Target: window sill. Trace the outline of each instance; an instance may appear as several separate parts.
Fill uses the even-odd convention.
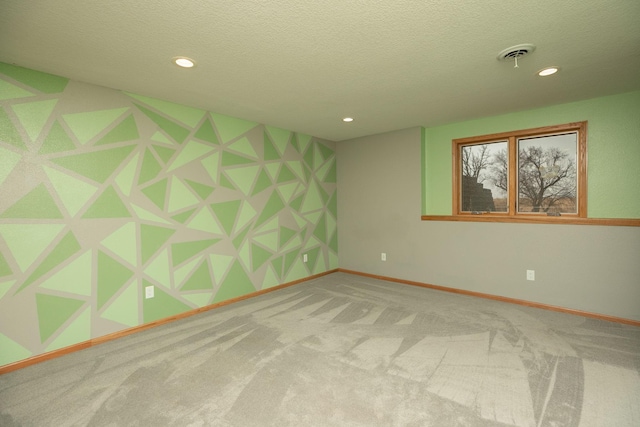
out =
[[[420,220],[429,221],[451,221],[474,222],[526,223],[531,224],[556,224],[579,225],[621,226],[625,226],[636,227],[640,226],[640,219],[622,218],[591,218],[569,217],[554,217],[542,216],[538,217],[526,216],[496,216],[484,214],[486,215],[422,215]]]

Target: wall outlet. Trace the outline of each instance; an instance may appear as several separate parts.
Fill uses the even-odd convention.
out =
[[[526,270],[526,279],[529,281],[535,281],[535,270]]]
[[[145,299],[149,299],[154,297],[154,286],[146,286],[145,289]]]
[[[384,253],[381,253],[381,259],[382,261],[386,261],[387,260],[386,253],[382,252]]]
[[[308,256],[307,254],[303,254],[303,262],[306,263],[308,262]]]

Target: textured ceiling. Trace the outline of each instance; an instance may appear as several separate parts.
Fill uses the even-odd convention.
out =
[[[392,1],[196,0],[0,0],[0,60],[78,80],[190,105],[331,140],[346,139],[420,125],[429,126],[640,89],[640,0],[547,0],[525,1],[503,0],[398,0]],[[500,50],[522,43],[533,43],[537,49],[519,61],[520,68],[495,59]],[[169,61],[179,55],[195,58],[198,65],[192,70],[181,70]],[[560,74],[542,79],[534,73],[548,65],[561,66]],[[340,121],[346,115],[356,118],[350,125]]]

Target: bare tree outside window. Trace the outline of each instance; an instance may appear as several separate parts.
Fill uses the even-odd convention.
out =
[[[453,181],[454,186],[453,209],[454,215],[483,217],[482,221],[500,221],[506,218],[526,222],[560,222],[574,218],[586,218],[586,122],[571,123],[453,140]]]
[[[507,151],[507,141],[462,146],[461,150],[462,168],[462,185],[461,198],[462,210],[468,212],[480,211],[485,212],[507,212],[508,206],[506,187],[496,186],[495,171],[500,167],[499,153]]]
[[[518,144],[518,155],[519,159],[518,172],[518,212],[547,213],[551,212],[564,213],[577,213],[577,180],[576,167],[577,133],[570,134],[546,136],[537,138],[519,139]]]

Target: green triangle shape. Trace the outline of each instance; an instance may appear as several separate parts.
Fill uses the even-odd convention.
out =
[[[319,150],[322,155],[323,159],[326,160],[330,158],[331,156],[335,154],[335,151],[331,148],[321,143],[317,143]]]
[[[133,266],[137,265],[138,246],[136,236],[136,227],[134,222],[129,222],[116,230],[101,241],[102,245]]]
[[[64,225],[60,224],[0,224],[0,234],[8,246],[21,271],[26,271],[29,267],[50,244],[64,227]]]
[[[320,253],[320,247],[316,247],[308,251],[307,256],[308,254],[308,260],[307,264],[309,271],[309,272],[313,272],[315,268],[319,253]]]
[[[219,160],[220,156],[218,152],[214,152],[213,154],[203,159],[201,163],[211,178],[214,183],[218,183],[219,172],[218,168]]]
[[[242,265],[247,269],[250,269],[251,262],[250,245],[249,243],[242,240],[242,241],[239,247],[237,245],[238,251],[238,258],[242,261]]]
[[[287,130],[270,126],[265,126],[266,129],[271,137],[272,140],[278,148],[280,155],[284,155],[286,148],[289,143],[290,135],[291,137],[291,132]]]
[[[238,260],[235,260],[225,279],[221,285],[214,298],[213,303],[224,301],[251,293],[256,291],[255,287],[246,273]]]
[[[299,212],[303,201],[304,195],[304,193],[298,197],[294,199],[294,200],[290,202],[289,206]]]
[[[313,168],[314,160],[314,153],[313,146],[310,146],[305,153],[303,157],[304,162],[305,162],[308,167]]]
[[[309,273],[304,263],[299,259],[298,259],[290,270],[288,274],[285,279],[285,282],[291,282],[307,277]]]
[[[134,272],[106,254],[102,251],[98,251],[97,268],[97,308],[99,309],[125,285],[134,274]]]
[[[186,277],[195,271],[195,269],[199,262],[201,262],[204,257],[200,258],[196,258],[186,263],[181,266],[174,269],[173,274],[175,286],[177,289],[185,281]]]
[[[270,197],[256,222],[256,226],[258,226],[278,213],[286,206],[276,191],[273,191]]]
[[[136,216],[142,220],[154,222],[164,224],[171,225],[172,223],[164,218],[154,214],[151,212],[131,202],[131,207],[134,211]]]
[[[139,153],[136,153],[133,157],[120,172],[116,177],[114,181],[123,194],[129,197],[134,184],[136,174],[138,165]]]
[[[10,174],[13,170],[16,165],[20,162],[21,156],[18,154],[8,150],[0,147],[0,186]],[[0,133],[2,132],[0,129]]]
[[[45,172],[62,203],[72,217],[76,215],[81,208],[89,201],[98,190],[95,186],[58,171],[54,169],[43,166],[42,168]]]
[[[245,201],[242,206],[236,225],[236,229],[240,229],[248,223],[254,218],[256,214],[255,210],[250,203]]]
[[[297,180],[296,176],[287,165],[283,165],[280,171],[277,179],[277,183],[281,183],[293,180]]]
[[[280,284],[279,279],[273,269],[273,267],[268,267],[266,270],[261,289],[267,289],[276,286]]]
[[[227,151],[222,151],[222,166],[225,167],[246,164],[253,163],[256,161]]]
[[[63,152],[75,149],[76,147],[72,140],[58,121],[56,120],[53,124],[39,151],[39,154],[46,154]]]
[[[224,233],[218,224],[216,220],[206,207],[205,207],[191,220],[187,226],[188,228],[214,234],[222,234]]]
[[[167,101],[126,92],[127,95],[150,106],[166,115],[183,123],[191,127],[195,127],[202,119],[205,115],[206,111],[199,109]]]
[[[308,187],[307,193],[300,211],[304,213],[320,209],[324,207],[322,199],[316,183],[313,180]]]
[[[233,183],[229,180],[226,175],[222,175],[220,178],[220,184],[222,187],[230,189],[235,191],[236,190],[237,190]]]
[[[207,290],[213,290],[213,285],[207,263],[204,261],[185,283],[182,287],[180,291]]]
[[[141,190],[143,194],[153,202],[156,206],[162,210],[164,210],[165,201],[166,197],[166,192],[168,180],[166,178]]]
[[[264,166],[268,173],[270,178],[273,180],[275,180],[279,171],[281,165],[278,161],[273,163],[269,163]]]
[[[216,217],[220,223],[227,234],[227,235],[231,235],[239,209],[241,204],[241,200],[234,200],[230,201],[211,204],[211,207]]]
[[[59,93],[63,91],[68,83],[69,79],[21,67],[0,62],[0,73],[7,75],[17,81],[47,94]]]
[[[315,170],[319,169],[322,164],[324,163],[324,159],[319,147],[321,145],[317,142],[314,142],[313,147],[312,145],[314,152],[314,163],[312,169]],[[309,150],[313,149],[310,146]]]
[[[81,144],[85,144],[102,132],[125,113],[130,109],[125,107],[123,108],[104,110],[76,113],[63,115],[63,118],[73,133]]]
[[[140,174],[138,180],[138,185],[143,184],[155,178],[162,169],[162,167],[159,163],[155,158],[149,148],[147,148],[144,155],[141,169]]]
[[[272,185],[272,183],[268,175],[265,170],[266,169],[262,169],[257,179],[251,195],[253,196],[263,191]]]
[[[200,201],[188,188],[181,180],[174,175],[172,178],[168,204],[168,212],[175,212],[184,208],[198,204]]]
[[[324,272],[328,270],[328,268],[326,264],[326,260],[323,252],[320,252],[314,268],[312,271],[312,274],[319,274]]]
[[[183,224],[188,220],[195,211],[198,208],[194,208],[173,216],[171,218],[176,221]]]
[[[73,261],[66,265],[60,270],[44,281],[39,286],[40,288],[71,293],[86,296],[90,296],[92,291],[92,255],[91,251],[86,251]]]
[[[33,97],[35,96],[35,94],[15,85],[12,84],[4,80],[0,79],[0,100],[6,100]]]
[[[297,231],[294,230],[283,226],[281,226],[279,232],[279,246],[281,247],[285,245],[291,238],[297,234]]]
[[[161,146],[157,145],[153,145],[153,147],[156,153],[162,160],[166,165],[174,154],[176,150],[171,148]]]
[[[169,260],[168,249],[164,249],[154,260],[150,262],[148,266],[144,269],[144,273],[151,278],[169,290],[171,287],[171,274],[169,265]]]
[[[301,153],[306,151],[312,139],[310,135],[298,133],[299,134],[296,134]]]
[[[46,353],[52,351],[86,341],[88,341],[91,337],[91,309],[87,306],[72,322],[61,331],[58,335],[45,349]]]
[[[171,244],[172,261],[172,265],[176,266],[220,241],[222,239],[205,239],[207,240],[191,241]]]
[[[259,243],[269,249],[274,253],[278,251],[278,232],[270,232],[262,235],[254,236],[253,239],[254,241]]]
[[[48,339],[70,318],[86,303],[81,300],[37,293],[36,296],[36,303],[41,343],[43,343]]]
[[[337,219],[337,191],[334,191],[330,198],[329,203],[328,201],[327,207],[329,211],[333,216],[333,217]]]
[[[204,200],[214,191],[214,187],[213,187],[200,183],[186,179],[185,180],[186,184],[190,187],[199,195],[202,200]]]
[[[305,177],[304,169],[302,165],[302,162],[298,161],[287,161],[286,163],[291,169],[300,179],[304,179]]]
[[[254,272],[267,262],[273,254],[270,252],[255,244],[251,244],[251,253],[252,267]]]
[[[58,100],[56,99],[49,100],[30,102],[12,105],[12,108],[20,122],[32,141],[37,139],[52,113]]]
[[[237,188],[241,190],[244,195],[249,195],[249,194],[254,183],[257,175],[260,169],[260,166],[254,165],[252,166],[240,167],[226,170],[226,173],[230,180],[234,183]]]
[[[334,233],[334,234],[330,240],[328,245],[331,250],[336,254],[338,253],[338,233]]]
[[[1,214],[0,218],[42,219],[62,219],[63,216],[44,184],[40,184]]]
[[[190,306],[170,295],[161,289],[156,287],[154,298],[148,299],[143,299],[143,318],[145,323],[148,323],[157,320],[166,318],[192,310]],[[143,288],[152,284],[145,280],[143,280]]]
[[[208,292],[202,292],[186,294],[181,295],[181,297],[187,300],[199,308],[208,305],[211,298],[214,293],[210,291]]]
[[[138,284],[134,281],[110,304],[105,308],[100,317],[109,320],[131,327],[137,326],[139,323],[139,309],[140,293],[138,289]]]
[[[109,186],[105,190],[89,208],[82,217],[83,219],[94,218],[128,218],[132,216],[113,187]]]
[[[252,158],[257,159],[258,157],[250,141],[245,137],[244,137],[227,146],[228,149],[235,151]]]
[[[210,113],[213,119],[217,129],[223,141],[227,142],[245,133],[258,125],[257,123],[244,120],[215,113]]]
[[[327,183],[336,183],[337,181],[337,172],[335,159],[333,160],[330,168],[324,177],[323,181]]]
[[[168,169],[168,171],[172,171],[193,161],[212,152],[215,148],[209,145],[192,140],[190,140],[180,151],[177,157],[171,164]]]
[[[210,121],[210,120],[206,119],[202,124],[194,136],[195,138],[209,142],[214,144],[219,145],[219,141]]]
[[[225,255],[215,254],[210,254],[209,257],[211,265],[213,276],[215,278],[216,282],[220,282],[222,278],[228,270],[229,266],[234,259],[234,257]]]
[[[324,190],[323,186],[318,183],[316,183],[322,200],[323,206],[329,199],[329,194]]]
[[[236,249],[240,248],[241,245],[245,242],[246,236],[248,233],[250,229],[250,227],[246,227],[246,228],[235,236],[232,241],[233,244]]]
[[[141,257],[143,265],[159,250],[176,231],[177,230],[163,227],[141,224],[140,229]]]
[[[22,346],[16,342],[12,340],[5,335],[0,332],[0,347],[2,350],[0,353],[0,366],[7,365],[11,363],[26,359],[32,355],[32,353]]]
[[[120,166],[126,157],[132,152],[136,145],[129,145],[129,146],[114,148],[86,153],[51,159],[51,161],[67,169],[100,183],[104,183],[109,176]]]
[[[264,134],[263,151],[263,159],[267,161],[274,160],[279,160],[281,157],[274,145],[269,137],[268,133],[265,130]]]
[[[21,149],[26,150],[27,148],[20,135],[13,123],[3,108],[0,108],[0,141],[7,143]]]
[[[285,276],[287,275],[292,265],[298,258],[300,253],[300,249],[286,253],[284,257],[284,261],[283,270]]]
[[[72,232],[70,230],[52,250],[42,262],[22,284],[15,293],[19,292],[50,271],[62,264],[81,249],[80,245]]]
[[[139,135],[136,123],[133,115],[130,115],[123,120],[110,131],[95,144],[96,146],[109,144],[138,139]]]
[[[13,274],[13,272],[10,267],[3,254],[0,251],[0,277],[3,277],[8,276]]]
[[[299,185],[300,185],[298,181],[297,181],[286,184],[282,184],[278,186],[278,190],[282,197],[285,202],[289,201],[292,197]]]
[[[137,104],[133,104],[141,111],[150,119],[179,144],[182,144],[189,134],[190,130],[152,111]]]
[[[281,256],[276,258],[271,261],[271,264],[275,273],[279,279],[282,274],[283,264],[284,258],[285,257]]]

